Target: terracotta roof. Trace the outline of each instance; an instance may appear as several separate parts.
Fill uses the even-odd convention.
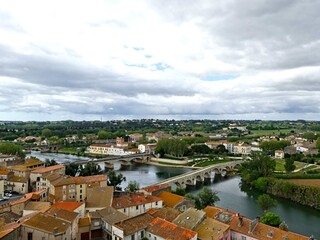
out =
[[[44,212],[48,210],[51,206],[52,205],[48,202],[35,202],[31,201],[25,206],[24,210],[31,210]]]
[[[95,208],[99,208],[110,207],[112,202],[113,196],[113,186],[109,186],[105,187],[101,187],[89,188],[87,189],[87,193],[86,208],[90,208],[94,207]]]
[[[125,208],[133,206],[136,206],[153,202],[162,201],[160,198],[153,196],[145,196],[144,194],[140,193],[129,193],[129,194],[118,197],[113,198],[112,207],[116,208],[117,209],[121,208]]]
[[[83,202],[57,202],[53,204],[52,207],[56,207],[62,209],[70,211],[73,211],[80,207],[80,206],[84,204]]]
[[[76,177],[64,176],[56,179],[51,182],[52,185],[56,187],[59,186],[75,184],[92,184],[96,182],[98,182],[107,181],[107,177],[104,175],[93,175],[95,176]],[[48,178],[49,180],[49,177]]]
[[[150,214],[146,213],[139,215],[120,222],[115,224],[114,226],[118,228],[123,230],[124,236],[127,236],[132,234],[136,232],[146,228],[150,222],[154,219]]]
[[[40,174],[49,172],[64,168],[65,168],[65,166],[61,164],[59,164],[57,165],[51,166],[43,168],[37,169],[30,172],[33,173],[38,173]]]
[[[171,222],[181,213],[177,210],[172,208],[164,207],[165,208],[155,209],[151,209],[147,212],[150,214],[154,217],[158,217],[166,220]]]
[[[65,233],[70,225],[70,223],[64,220],[59,219],[44,213],[38,213],[38,214],[34,216],[22,224],[23,226],[27,226],[31,228],[37,229],[41,231],[46,232],[50,234],[53,234],[54,230],[57,230],[57,233],[60,234]]]
[[[46,214],[48,214],[52,216],[56,216],[56,217],[61,219],[72,223],[72,222],[76,220],[79,214],[72,211],[70,211],[55,207],[51,207],[47,212],[46,210]]]
[[[46,191],[47,190],[43,189],[38,191],[25,194],[23,197],[17,200],[10,202],[10,205],[14,205],[19,204],[25,202],[29,200],[34,196],[40,196],[41,194],[42,193]]]
[[[7,175],[11,172],[9,170],[5,169],[0,169],[0,175]]]
[[[147,230],[153,234],[167,240],[188,240],[193,238],[197,236],[197,233],[191,230],[177,226],[177,225],[163,219],[159,218],[155,218],[148,226]]]
[[[28,179],[24,177],[14,176],[11,177],[6,181],[11,182],[16,182],[27,183],[28,181]]]
[[[198,234],[198,239],[213,239],[222,239],[223,234],[229,230],[229,225],[227,224],[222,223],[214,219],[210,218],[206,218],[195,230]]]
[[[162,189],[165,189],[171,186],[168,184],[161,184],[159,185],[155,185],[142,188],[144,190],[147,192],[151,193]]]
[[[79,227],[84,227],[92,225],[91,224],[90,218],[88,217],[82,217],[84,218],[80,218],[78,224]]]
[[[288,239],[301,240],[307,240],[310,238],[291,232],[282,230],[278,228],[267,225],[259,222],[254,229],[252,233],[248,233],[250,232],[250,223],[254,221],[246,218],[242,218],[243,225],[239,225],[239,217],[234,217],[229,224],[230,224],[230,230],[235,231],[260,240],[281,240],[285,239],[287,235]],[[272,234],[272,238],[271,236],[270,234]]]
[[[157,196],[163,200],[163,204],[166,206],[174,208],[172,207],[174,207],[183,200],[185,199],[184,197],[179,195],[168,192],[162,192]]]
[[[257,221],[255,226],[250,232],[250,224],[254,221],[246,218],[237,213],[227,210],[212,206],[208,206],[203,210],[206,212],[208,217],[213,218],[217,220],[227,222],[229,225],[231,230],[256,239],[265,240],[283,240],[287,236],[289,240],[291,239],[298,240],[308,240],[309,238],[292,232],[288,232],[275,227],[272,227],[268,225],[261,223]],[[272,233],[272,237],[268,234]],[[226,216],[232,216],[227,218]],[[242,224],[240,223],[242,218]]]
[[[129,218],[128,216],[122,213],[111,207],[106,207],[106,208],[96,211],[103,220],[104,221],[111,225],[118,222],[125,220]]]

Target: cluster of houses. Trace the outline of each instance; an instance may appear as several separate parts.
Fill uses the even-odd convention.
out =
[[[71,177],[65,175],[65,167],[61,165],[45,167],[34,160],[25,164],[23,171],[14,170],[13,174],[23,174],[28,179],[29,185],[20,186],[19,192],[24,192],[26,188],[32,189],[21,197],[0,206],[0,239],[45,240],[78,240],[96,239],[119,240],[134,240],[143,239],[156,240],[173,239],[177,240],[216,239],[227,240],[236,239],[240,240],[247,239],[290,239],[307,240],[307,237],[263,224],[258,219],[250,220],[237,213],[217,207],[209,206],[202,210],[195,209],[195,201],[172,193],[170,185],[163,184],[146,187],[134,192],[128,192],[114,191],[113,186],[107,186],[107,176],[101,175],[82,177]],[[7,190],[12,188],[8,180],[3,179],[2,182]]]

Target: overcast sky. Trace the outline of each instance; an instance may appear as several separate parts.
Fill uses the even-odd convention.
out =
[[[0,120],[96,120],[152,118],[171,119],[305,119],[320,120],[320,0],[198,0],[155,0],[135,1],[99,0],[91,1],[75,0],[33,1],[0,0]]]

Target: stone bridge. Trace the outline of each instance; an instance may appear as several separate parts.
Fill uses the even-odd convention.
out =
[[[196,185],[197,182],[204,182],[205,179],[210,179],[214,177],[214,174],[222,174],[223,172],[227,172],[234,171],[235,167],[239,166],[242,162],[242,160],[238,161],[234,161],[226,163],[217,164],[202,168],[201,169],[190,172],[164,180],[154,185],[166,184],[170,184],[172,189],[179,188],[186,188],[187,185]]]

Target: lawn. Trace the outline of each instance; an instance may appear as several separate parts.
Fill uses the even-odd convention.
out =
[[[289,133],[292,129],[283,129],[277,130],[279,129],[276,129],[272,130],[252,130],[251,133],[252,131],[251,135],[256,135],[260,136],[265,135],[272,135],[276,134],[277,136],[281,131],[281,133],[285,133],[285,134]]]
[[[283,159],[276,159],[276,167],[275,171],[282,172],[286,171],[285,170],[284,166],[285,164],[285,160]],[[307,165],[307,163],[299,162],[295,161],[294,163],[296,167],[296,169],[299,169]]]
[[[195,165],[193,166],[198,167],[204,167],[216,164],[230,162],[230,160],[209,160],[211,161],[206,161],[198,163]]]

